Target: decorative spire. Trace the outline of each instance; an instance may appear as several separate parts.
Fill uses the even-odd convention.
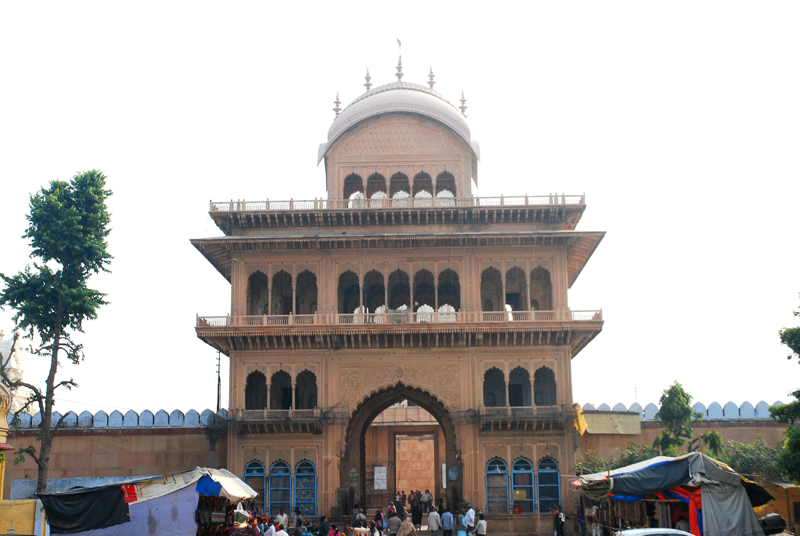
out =
[[[371,81],[372,77],[370,75],[368,68],[366,70],[365,82],[366,81],[364,85],[365,86],[367,91],[369,91],[370,90],[372,86]]]
[[[462,95],[460,100],[461,104],[459,107],[463,116],[466,118],[467,117],[465,112],[468,107],[466,105],[466,98],[465,98],[463,90],[462,91]]]
[[[401,81],[403,77],[402,66],[402,56],[399,56],[399,60],[398,61],[396,77],[398,78],[398,81]]]
[[[339,117],[338,116],[341,111],[341,107],[340,106],[341,102],[339,98],[339,93],[337,92],[336,98],[334,102],[335,106],[333,110],[335,113],[335,117]]]
[[[434,80],[435,75],[434,74],[432,70],[432,67],[430,67],[430,73],[428,76],[429,80],[427,84],[428,84],[432,90],[436,82]]]

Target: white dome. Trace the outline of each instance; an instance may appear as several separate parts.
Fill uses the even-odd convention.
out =
[[[340,136],[359,122],[374,116],[397,112],[415,113],[438,121],[449,127],[468,143],[479,159],[477,144],[472,141],[468,124],[461,112],[441,95],[429,87],[412,83],[399,81],[378,87],[366,92],[347,105],[334,121],[329,130],[327,143],[320,146],[318,157],[319,163],[327,151]]]

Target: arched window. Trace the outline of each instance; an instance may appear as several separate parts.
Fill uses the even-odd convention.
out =
[[[486,478],[487,513],[492,514],[508,514],[508,475],[506,463],[502,459],[494,458],[487,463]]]
[[[414,276],[414,291],[413,295],[415,303],[413,308],[415,311],[421,306],[425,305],[432,306],[435,304],[434,287],[434,280],[433,275],[430,271],[423,269],[417,272]]]
[[[358,192],[364,194],[364,188],[363,181],[362,177],[356,174],[349,174],[345,179],[343,187],[343,199],[350,199],[352,195]]]
[[[512,464],[512,498],[515,512],[519,509],[519,514],[531,514],[535,513],[534,476],[532,463],[528,460],[524,458],[519,458]]]
[[[273,276],[271,314],[276,315],[287,315],[293,312],[294,308],[293,302],[292,276],[283,269]]]
[[[267,391],[266,378],[264,374],[258,371],[254,371],[248,375],[247,379],[245,397],[245,409],[249,410],[256,409],[266,409],[268,400],[267,397]]]
[[[505,392],[506,391],[504,373],[495,367],[493,367],[485,372],[483,389],[484,393],[484,406],[489,407],[506,407]]]
[[[390,179],[389,197],[396,199],[396,194],[400,192],[405,192],[407,198],[411,191],[410,189],[408,177],[405,174],[397,172]]]
[[[460,310],[460,285],[458,273],[450,269],[446,269],[439,274],[438,281],[438,304],[440,307],[446,304],[452,306],[456,311]]]
[[[389,308],[395,310],[404,305],[408,307],[410,305],[410,287],[408,274],[400,270],[396,270],[389,275],[388,285],[389,287]]]
[[[517,407],[524,406],[531,406],[531,388],[530,379],[528,371],[521,367],[517,367],[510,372],[509,379],[509,406]]]
[[[298,374],[296,382],[295,409],[314,409],[317,405],[317,384],[315,374],[306,369]]]
[[[258,503],[262,512],[265,512],[266,502],[266,475],[264,465],[258,461],[252,461],[246,464],[244,472],[244,479],[245,483],[258,493],[258,497],[255,499]]]
[[[365,293],[364,303],[370,313],[374,313],[381,305],[385,305],[386,293],[383,274],[375,270],[371,270],[364,275],[364,295]]]
[[[285,371],[281,370],[273,374],[271,380],[270,409],[277,410],[286,410],[291,409],[292,403],[291,376]]]
[[[547,367],[541,367],[534,373],[534,403],[538,406],[552,406],[557,405],[557,397],[555,377],[553,371]]]
[[[455,197],[457,194],[456,189],[455,180],[452,174],[448,172],[441,172],[437,177],[436,194],[439,198],[439,194],[444,191],[448,191]]]
[[[379,192],[386,194],[387,191],[386,180],[383,175],[378,173],[374,173],[370,175],[367,181],[366,194],[367,198],[372,199],[375,194]]]
[[[539,513],[551,513],[560,503],[560,476],[557,462],[553,459],[548,457],[543,459],[539,462],[537,475],[538,483],[539,509]]]
[[[490,267],[483,271],[481,275],[481,301],[483,304],[483,311],[503,311],[505,306],[502,294],[502,287],[501,274],[497,269]]]
[[[550,274],[547,270],[541,267],[537,267],[531,273],[531,308],[533,309],[535,304],[537,310],[542,310],[547,311],[553,309],[552,290],[552,286]]]
[[[269,476],[269,514],[270,516],[279,514],[282,507],[287,514],[291,509],[291,480],[290,469],[287,463],[280,461],[272,464]]]
[[[518,267],[514,267],[507,271],[506,278],[505,299],[505,303],[511,305],[512,311],[519,311],[528,310],[529,304],[527,304],[527,278],[524,271]]]
[[[317,279],[316,275],[308,270],[304,270],[298,275],[297,282],[297,304],[295,314],[315,314],[317,311],[317,297],[318,293],[317,284]]]
[[[267,276],[262,271],[256,271],[248,277],[247,298],[247,315],[253,315],[270,314],[267,305],[269,293]]]
[[[360,305],[360,288],[358,275],[349,270],[340,275],[338,284],[339,310],[339,314],[352,314]]]
[[[295,472],[295,507],[300,509],[301,514],[305,516],[312,516],[316,515],[316,479],[315,466],[311,462],[304,460],[297,464]]]

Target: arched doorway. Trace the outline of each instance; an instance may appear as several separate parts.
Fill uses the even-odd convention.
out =
[[[462,481],[463,471],[460,462],[460,451],[458,447],[454,421],[442,402],[428,392],[399,383],[394,386],[376,392],[359,404],[350,417],[345,438],[345,450],[340,472],[340,488],[353,490],[353,496],[356,503],[366,504],[365,436],[370,423],[384,410],[395,403],[406,400],[422,408],[433,416],[441,428],[445,439],[445,460],[447,471],[447,502],[452,505],[457,505],[463,495]]]

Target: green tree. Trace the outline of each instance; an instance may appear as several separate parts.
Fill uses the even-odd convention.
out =
[[[740,474],[747,475],[756,475],[765,480],[783,479],[783,477],[777,465],[777,461],[782,451],[781,447],[769,446],[760,435],[755,440],[748,444],[728,440],[723,461]]]
[[[58,422],[52,422],[56,390],[62,387],[69,389],[78,385],[72,379],[56,381],[60,359],[66,358],[76,365],[83,358],[83,347],[73,340],[74,333],[82,331],[83,321],[96,318],[99,307],[106,303],[104,294],[87,287],[90,276],[106,269],[112,258],[107,249],[110,217],[105,203],[112,192],[106,189],[106,176],[97,169],[74,175],[70,181],[55,180],[30,197],[28,227],[22,238],[29,239],[33,262],[14,276],[0,275],[5,285],[0,294],[0,307],[12,307],[16,325],[31,341],[31,353],[49,359],[50,367],[44,388],[9,377],[5,371],[11,356],[0,358],[0,376],[10,388],[26,387],[33,393],[16,415],[36,405],[42,417],[38,453],[32,445],[19,454],[31,455],[38,467],[37,493],[47,490],[47,476],[53,440],[68,413],[64,414]]]
[[[612,463],[612,468],[623,467],[647,460],[660,455],[658,448],[639,444],[629,440],[629,445],[625,447],[620,448],[621,456]],[[663,455],[669,456],[678,454],[672,446],[665,451],[661,450]]]
[[[790,393],[796,400],[788,404],[770,408],[771,417],[778,422],[789,424],[789,428],[784,431],[785,439],[782,451],[777,462],[778,468],[796,484],[800,484],[800,428],[795,423],[800,420],[800,389]],[[779,331],[780,342],[788,347],[791,352],[787,359],[791,359],[796,356],[800,359],[800,326],[791,328],[784,328]],[[795,317],[800,317],[800,310],[792,312]]]
[[[575,468],[578,475],[590,474],[608,470],[612,468],[613,461],[597,455],[595,451],[591,450],[587,450],[585,454],[575,463]]]
[[[699,446],[704,446],[717,456],[722,448],[722,441],[715,429],[701,436],[693,438],[694,431],[691,423],[702,420],[702,414],[694,411],[691,406],[692,396],[685,391],[681,385],[676,381],[661,394],[659,412],[654,416],[664,424],[664,430],[654,441],[653,448],[658,449],[665,454],[669,451],[681,447],[688,442],[687,452],[693,452]]]
[[[800,364],[800,326],[796,327],[779,329],[779,334],[780,342],[788,347],[791,351],[787,358],[790,360],[794,357],[798,357],[798,361]],[[800,317],[800,309],[792,313],[796,317]]]

